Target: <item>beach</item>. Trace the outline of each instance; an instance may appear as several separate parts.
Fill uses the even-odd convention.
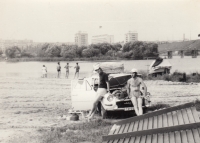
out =
[[[0,143],[29,142],[42,142],[42,138],[40,132],[42,130],[51,130],[52,127],[62,127],[73,122],[62,118],[68,115],[67,111],[71,106],[70,93],[71,89],[70,84],[72,80],[63,78],[59,79],[55,78],[44,78],[16,77],[0,77]],[[200,83],[183,83],[163,81],[145,81],[149,92],[151,93],[151,98],[152,104],[168,104],[171,106],[193,101],[200,98]]]

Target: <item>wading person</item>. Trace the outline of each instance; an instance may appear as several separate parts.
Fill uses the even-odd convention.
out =
[[[96,65],[95,67],[94,65],[94,69],[99,75],[99,82],[97,91],[95,100],[94,100],[92,108],[90,112],[86,117],[87,119],[88,117],[88,120],[92,118],[97,108],[98,103],[101,99],[102,101],[102,99],[107,92],[110,92],[110,88],[108,80],[108,75],[105,73],[103,71],[99,66],[100,65]]]
[[[147,88],[145,84],[141,78],[139,77],[137,77],[137,69],[133,69],[131,70],[132,76],[132,78],[127,81],[127,92],[129,96],[129,97],[131,100],[135,110],[136,115],[139,116],[137,115],[142,115],[143,113],[142,104],[142,100],[143,96],[146,96],[147,94]],[[144,89],[142,93],[140,90],[140,88],[141,86],[145,88]]]
[[[47,78],[47,69],[45,65],[43,65],[42,70],[42,72],[43,76],[41,77],[46,78]]]
[[[66,68],[66,76],[64,77],[68,78],[69,76],[69,69],[71,66],[70,67],[68,62],[64,68]]]
[[[75,68],[75,72],[74,79],[76,78],[76,75],[78,80],[80,67],[78,64],[78,63],[75,64],[77,65],[73,68]]]
[[[60,78],[61,72],[61,68],[60,63],[59,61],[57,67],[57,71],[58,75],[57,73],[57,78]]]

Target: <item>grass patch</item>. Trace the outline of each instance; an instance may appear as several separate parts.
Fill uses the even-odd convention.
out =
[[[43,138],[43,142],[46,143],[75,143],[87,141],[89,142],[100,143],[102,142],[102,136],[108,134],[112,126],[112,123],[108,121],[100,119],[95,120],[90,122],[87,122],[72,124],[67,125],[63,127],[57,128],[52,128],[52,131],[47,131],[49,132],[44,133]]]
[[[170,106],[169,104],[163,104],[160,103],[156,104],[151,105],[153,106],[148,107],[148,111],[153,111],[162,109],[167,108],[171,107]]]

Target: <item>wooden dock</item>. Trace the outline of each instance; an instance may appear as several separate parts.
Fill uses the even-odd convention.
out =
[[[200,143],[200,120],[198,114],[199,114],[197,108],[199,108],[199,103],[190,102],[192,103],[188,103],[160,110],[150,113],[126,119],[115,123],[107,136],[103,136],[103,143]]]

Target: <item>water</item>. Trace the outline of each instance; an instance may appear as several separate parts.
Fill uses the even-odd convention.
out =
[[[13,63],[7,62],[0,62],[0,77],[41,77],[42,71],[42,67],[44,64],[47,68],[48,74],[48,78],[55,78],[57,75],[57,71],[56,66],[57,68],[57,62],[17,62]],[[200,73],[200,59],[198,56],[197,58],[185,57],[182,59],[179,57],[173,57],[173,59],[168,59],[172,66],[171,72],[173,72],[176,70],[183,72],[189,73],[199,71]],[[119,62],[124,63],[125,70],[129,72],[132,68],[136,68],[139,70],[147,70],[149,66],[154,60],[132,60],[128,61],[116,61]],[[92,65],[97,62],[86,61],[78,61],[78,62],[80,66],[80,78],[89,76],[92,72]],[[77,63],[73,61],[71,62],[70,60],[69,65],[71,66],[70,71],[70,77],[68,78],[73,78],[75,70],[74,67]],[[65,74],[65,71],[64,66],[65,66],[67,62],[62,61],[64,62],[60,62],[62,67],[61,74],[61,78],[64,78]]]

